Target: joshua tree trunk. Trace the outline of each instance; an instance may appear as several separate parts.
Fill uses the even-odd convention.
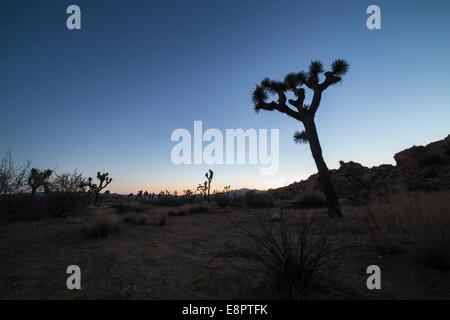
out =
[[[333,217],[339,217],[343,216],[333,184],[327,167],[322,155],[322,152],[314,120],[315,115],[319,107],[323,92],[329,87],[340,82],[342,80],[341,76],[347,72],[349,67],[348,63],[342,59],[337,59],[332,63],[330,71],[324,72],[323,65],[320,61],[313,61],[309,64],[308,72],[290,73],[286,75],[284,81],[275,81],[268,78],[263,79],[260,84],[256,86],[252,97],[255,110],[276,111],[283,113],[294,119],[298,120],[304,124],[305,130],[295,132],[294,137],[294,142],[299,143],[309,143],[312,154],[318,170],[320,184],[325,194],[327,200],[329,211],[329,215]],[[313,91],[313,97],[310,105],[304,104],[305,96],[305,90],[302,85]],[[295,99],[288,99],[286,95],[287,91],[294,95]],[[325,78],[322,82],[319,75],[324,73]],[[270,97],[275,97],[270,101]]]
[[[327,201],[330,216],[334,216],[341,217],[342,213],[334,187],[331,178],[328,168],[323,158],[320,144],[316,128],[313,117],[308,117],[303,121],[305,128],[306,134],[307,134],[311,151],[318,170],[320,184],[325,194]]]

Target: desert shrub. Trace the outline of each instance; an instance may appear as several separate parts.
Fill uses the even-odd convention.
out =
[[[58,217],[78,215],[86,212],[86,206],[89,204],[90,200],[87,194],[65,193],[52,193],[41,197],[31,197],[28,195],[8,195],[0,198],[0,214],[3,219],[9,221],[34,220],[39,220],[46,216]]]
[[[244,203],[244,196],[233,196],[233,198],[231,202],[231,205],[234,206],[242,206]]]
[[[87,181],[80,173],[76,170],[72,172],[54,173],[52,178],[50,182],[50,186],[51,190],[55,192],[66,193],[73,193],[84,192],[86,191]]]
[[[127,215],[123,218],[123,222],[132,224],[137,225],[146,225],[150,223],[150,220],[148,214],[143,213],[139,212],[141,213],[132,213]]]
[[[174,198],[176,197],[161,197],[163,198],[153,199],[152,202],[153,204],[163,206],[176,207],[184,205],[187,201],[186,199],[180,197]]]
[[[215,197],[215,201],[220,208],[225,208],[230,202],[230,198],[228,196],[224,195],[219,195]]]
[[[208,212],[209,210],[210,209],[206,206],[200,205],[201,206],[196,206],[189,209],[189,213],[199,213]]]
[[[159,226],[163,226],[167,224],[167,218],[165,216],[161,216],[158,221],[158,224]]]
[[[302,193],[298,199],[293,203],[294,208],[298,209],[309,208],[315,208],[326,207],[327,205],[326,199],[323,193],[318,191],[305,191],[307,192]]]
[[[305,298],[312,285],[317,284],[315,277],[322,275],[331,270],[335,263],[341,258],[345,248],[342,239],[331,238],[328,231],[329,227],[325,221],[317,222],[315,217],[309,218],[304,215],[293,220],[284,219],[276,223],[271,222],[269,217],[259,218],[257,224],[257,231],[251,231],[238,225],[236,227],[243,231],[244,237],[242,242],[251,245],[247,247],[230,247],[227,252],[218,256],[246,261],[245,265],[256,264],[256,274],[261,274],[265,282],[270,284],[271,288],[282,294],[282,297],[292,299]]]
[[[46,203],[47,212],[50,216],[57,217],[79,215],[85,212],[86,207],[90,202],[90,196],[86,193],[49,193],[44,199]]]
[[[93,221],[89,222],[86,227],[89,234],[91,236],[99,238],[106,238],[117,232],[120,228],[120,221],[119,217],[115,214],[103,212],[96,215]]]
[[[7,195],[0,198],[0,219],[4,221],[10,222],[15,221],[36,221],[41,219],[47,215],[47,206],[46,202],[44,198],[32,198],[28,195]]]
[[[116,213],[120,214],[131,213],[141,213],[145,211],[146,210],[144,206],[139,203],[133,201],[129,203],[131,204],[124,203],[122,202],[111,205],[111,208],[115,209]]]
[[[372,229],[372,240],[376,247],[382,251],[393,253],[407,249],[413,257],[421,262],[439,269],[450,269],[450,234],[448,231],[450,227],[450,200],[449,191],[445,192],[421,193],[399,193],[387,200],[375,202],[368,206],[368,211]]]
[[[174,210],[169,210],[168,212],[168,216],[176,216],[177,214],[178,213]]]
[[[257,193],[253,190],[246,192],[244,199],[245,199],[245,204],[250,207],[257,208],[273,207],[274,203],[272,196],[268,193]]]
[[[177,211],[173,210],[169,210],[168,212],[168,216],[186,216],[187,214],[187,210],[183,210],[185,209]]]
[[[17,166],[13,161],[11,153],[7,152],[0,162],[0,196],[9,195],[24,192],[28,189],[27,182],[27,178],[30,166],[30,162],[28,161],[21,166]]]

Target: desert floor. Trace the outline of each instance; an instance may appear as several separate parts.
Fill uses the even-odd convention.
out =
[[[245,246],[247,241],[243,232],[236,225],[251,229],[255,227],[255,217],[268,214],[268,209],[224,208],[214,208],[209,212],[188,214],[183,216],[168,216],[166,225],[158,225],[157,221],[162,214],[166,214],[171,208],[155,207],[150,209],[149,216],[154,216],[155,220],[143,225],[120,222],[120,230],[107,238],[101,239],[89,236],[86,225],[92,219],[91,215],[61,218],[46,218],[39,221],[20,221],[0,226],[0,298],[5,299],[280,299],[280,295],[269,288],[266,282],[241,261],[219,257],[230,245]],[[333,231],[335,235],[345,234],[348,244],[353,247],[347,251],[347,258],[340,260],[332,271],[317,276],[317,281],[308,294],[308,299],[450,299],[450,272],[436,269],[411,259],[407,251],[394,254],[382,254],[371,246],[370,233],[363,225],[364,210],[357,208],[344,208],[345,218],[333,220]],[[366,286],[366,267],[374,264],[380,266],[382,290],[368,290]],[[66,270],[69,265],[78,265],[81,269],[81,290],[68,290],[66,286],[67,277]],[[307,215],[317,215],[321,219],[329,219],[324,209],[309,209]],[[296,216],[305,212],[291,209],[284,212],[285,216]],[[274,207],[269,214],[278,211]]]

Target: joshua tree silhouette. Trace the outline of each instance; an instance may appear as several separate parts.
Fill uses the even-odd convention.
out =
[[[105,173],[101,174],[99,171],[97,174],[97,179],[99,180],[99,184],[92,183],[93,179],[89,176],[88,181],[89,191],[95,193],[95,203],[96,205],[99,197],[99,193],[108,185],[112,182],[112,178],[108,178],[109,173]]]
[[[207,191],[207,200],[209,203],[210,199],[210,194],[211,182],[213,178],[213,172],[210,168],[209,170],[210,171],[206,173],[205,176],[207,179],[208,184]]]
[[[303,123],[304,130],[295,132],[294,137],[294,141],[298,143],[309,143],[312,154],[318,170],[320,183],[326,196],[329,210],[329,216],[343,216],[332,181],[326,164],[323,158],[320,144],[314,120],[318,108],[320,104],[323,92],[330,86],[340,82],[344,74],[348,71],[349,67],[348,63],[342,59],[336,59],[331,66],[331,71],[324,72],[323,65],[321,61],[312,61],[309,66],[308,72],[290,73],[285,77],[284,81],[276,81],[265,78],[256,88],[253,93],[253,99],[255,111],[259,112],[261,110],[272,111],[276,110],[289,116]],[[310,105],[304,104],[305,94],[304,85],[313,91],[313,97]],[[268,102],[270,95],[276,95],[279,100]],[[286,94],[290,92],[294,95],[295,99],[288,99]],[[326,78],[320,83],[319,74],[323,73]],[[293,106],[295,109],[291,108],[286,102]]]
[[[49,187],[49,183],[48,178],[52,175],[53,171],[49,169],[44,171],[40,171],[39,169],[33,168],[32,168],[28,178],[28,184],[31,188],[31,197],[34,197],[36,192],[40,187],[44,187],[45,194],[48,194],[50,192]]]

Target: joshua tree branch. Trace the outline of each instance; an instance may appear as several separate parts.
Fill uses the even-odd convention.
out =
[[[311,114],[314,116],[320,104],[322,92],[326,90],[328,87],[341,81],[341,77],[336,76],[331,72],[326,72],[325,75],[325,80],[321,83],[316,86],[315,85],[314,93],[310,109]]]
[[[314,91],[313,99],[312,100],[309,110],[310,113],[314,116],[320,104],[322,92],[323,91],[318,88],[317,87]]]
[[[273,101],[269,103],[267,103],[262,101],[258,103],[257,110],[262,109],[268,111],[272,111],[276,110],[282,113],[284,113],[300,121],[302,117],[300,113],[295,111],[290,108],[285,104],[279,104]]]
[[[293,91],[297,98],[296,100],[290,99],[289,98],[289,103],[293,106],[297,108],[298,112],[302,115],[305,111],[306,113],[306,108],[304,108],[305,90],[302,88],[295,88]]]
[[[330,71],[325,73],[325,80],[318,86],[319,88],[322,92],[328,88],[329,86],[339,82],[343,79],[342,78],[338,76],[336,76],[331,72]]]

